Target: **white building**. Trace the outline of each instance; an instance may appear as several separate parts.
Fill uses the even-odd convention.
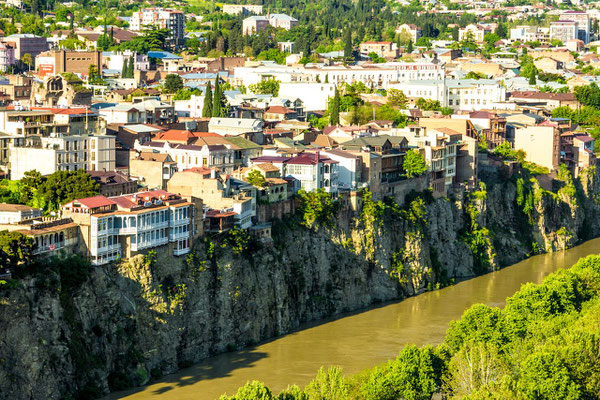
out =
[[[458,110],[476,110],[497,108],[498,104],[506,101],[506,89],[497,80],[489,79],[463,79],[457,80],[454,79],[450,80],[446,80],[446,101],[445,106]]]
[[[309,83],[301,82],[297,82],[293,83],[280,83],[279,97],[296,97],[301,99],[304,105],[304,110],[308,111],[327,110],[329,98],[335,96],[335,84],[331,83],[321,83],[313,82]]]
[[[204,105],[204,95],[199,96],[197,95],[191,95],[191,98],[188,100],[175,100],[174,103],[175,111],[178,117],[184,117],[201,118]]]
[[[360,187],[361,181],[361,173],[362,165],[361,158],[359,155],[343,150],[333,149],[331,150],[321,150],[321,154],[322,154],[338,163],[337,170],[337,181],[338,189],[346,189],[355,190]]]
[[[129,51],[125,51],[121,53],[111,53],[103,56],[107,63],[107,69],[111,70],[122,71],[125,62],[129,63],[129,60],[132,56],[134,59],[134,70],[145,71],[149,70],[150,65],[148,57],[146,54],[139,54]]]
[[[579,30],[578,27],[578,23],[574,21],[562,21],[560,20],[551,22],[550,29],[550,40],[559,40],[565,43],[570,40],[577,39]]]
[[[42,216],[43,210],[39,208],[35,208],[25,205],[18,204],[14,204],[0,203],[0,224],[15,224],[27,220],[40,217]]]
[[[170,33],[168,40],[173,47],[178,48],[185,44],[185,17],[182,11],[172,9],[156,8],[145,8],[138,12],[134,12],[130,21],[130,29],[134,31],[143,31],[146,27],[153,26],[163,29],[168,29]]]
[[[9,150],[11,178],[16,180],[24,177],[25,172],[35,170],[44,175],[52,174],[57,171],[75,171],[81,169],[86,170],[111,171],[115,169],[116,149],[114,136],[85,136],[73,135],[75,136],[43,137],[37,142],[10,146]]]
[[[559,16],[559,21],[572,21],[577,23],[577,34],[575,39],[579,39],[584,41],[584,43],[588,43],[590,40],[590,17],[586,12],[582,11],[574,11],[570,10],[562,13]]]
[[[261,134],[263,130],[264,121],[257,119],[227,118],[220,118],[214,117],[209,120],[208,128],[209,132],[213,132],[223,136],[227,135],[234,136],[249,134]]]
[[[298,20],[295,18],[285,14],[269,14],[268,16],[269,24],[275,28],[280,28],[284,29],[289,30],[298,24]]]

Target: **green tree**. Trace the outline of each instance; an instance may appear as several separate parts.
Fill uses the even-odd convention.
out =
[[[596,108],[600,107],[600,89],[596,83],[593,83],[587,86],[579,86],[575,87],[574,92],[575,97],[582,105],[587,106],[596,107]]]
[[[215,88],[213,97],[212,116],[215,117],[221,117],[222,109],[223,96],[220,83],[218,73],[215,79]]]
[[[410,54],[411,53],[414,51],[414,48],[412,40],[409,40],[406,50],[406,52]]]
[[[330,112],[330,124],[334,126],[338,126],[340,122],[340,96],[339,91],[336,86],[334,96]]]
[[[127,78],[128,76],[128,65],[127,60],[124,59],[121,73],[121,78]]]
[[[232,396],[228,396],[224,395],[219,398],[219,400],[270,400],[274,399],[274,398],[269,388],[264,385],[264,383],[257,381],[253,381],[251,382],[247,382],[243,387],[239,388],[236,394]]]
[[[529,78],[529,85],[534,86],[535,86],[537,82],[536,79],[536,74],[534,73],[532,73]]]
[[[105,51],[109,49],[113,44],[113,42],[109,36],[105,33],[98,38],[97,42],[97,46],[98,50],[102,50]]]
[[[309,400],[344,400],[348,398],[349,390],[348,384],[342,374],[342,371],[340,367],[331,367],[327,370],[321,366],[316,377],[306,386],[305,391]]]
[[[127,70],[127,78],[134,78],[135,74],[134,61],[135,55],[132,54],[132,55],[129,59]]]
[[[22,57],[22,62],[28,66],[28,70],[30,70],[32,65],[33,61],[32,57],[30,53],[25,53]]]
[[[7,268],[14,269],[20,265],[30,263],[33,258],[33,254],[35,243],[32,238],[26,236],[18,232],[0,231],[0,270]]]
[[[350,29],[348,28],[347,27],[345,32],[344,39],[344,57],[348,59],[353,58],[353,51],[352,34]]]
[[[416,149],[412,149],[407,152],[404,158],[403,164],[403,168],[407,177],[411,178],[419,176],[423,174],[427,171],[427,166],[424,158],[422,154]]]
[[[209,82],[208,81],[207,86],[205,92],[203,103],[203,107],[202,116],[206,118],[207,117],[212,117],[212,108],[213,100],[211,83]]]
[[[267,184],[267,182],[265,178],[261,172],[257,170],[251,170],[246,176],[246,181],[254,186],[258,187],[259,188],[265,188]]]
[[[271,78],[269,79],[265,79],[255,84],[252,84],[248,87],[251,92],[255,94],[270,94],[274,96],[278,96],[279,92],[280,85],[280,81]]]
[[[164,88],[165,92],[170,93],[175,93],[179,90],[183,88],[183,81],[181,77],[179,75],[175,74],[168,74],[165,79]]]
[[[37,194],[43,198],[49,210],[58,210],[62,204],[66,203],[75,199],[80,198],[90,197],[98,194],[99,184],[94,181],[83,169],[76,171],[58,171],[45,177],[44,181],[40,186]]]
[[[389,89],[387,92],[387,104],[392,107],[397,107],[402,109],[406,108],[408,103],[408,99],[404,92],[400,90],[396,89]]]

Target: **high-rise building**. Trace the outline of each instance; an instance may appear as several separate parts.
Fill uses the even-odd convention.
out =
[[[130,24],[130,29],[134,31],[142,31],[146,27],[155,26],[161,29],[165,29],[169,30],[170,34],[168,38],[169,44],[175,48],[179,48],[183,46],[185,42],[185,17],[183,12],[178,10],[162,8],[145,8],[138,12],[133,13]]]

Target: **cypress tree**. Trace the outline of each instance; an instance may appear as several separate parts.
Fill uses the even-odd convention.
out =
[[[529,79],[529,85],[536,85],[537,81],[536,83],[536,77],[535,72],[532,72]]]
[[[128,76],[128,64],[126,59],[123,59],[123,64],[121,74],[121,78],[127,78]]]
[[[222,93],[218,75],[217,76],[215,80],[215,87],[213,99],[212,114],[213,117],[220,117],[221,115],[222,97]]]
[[[414,49],[413,46],[412,40],[410,40],[407,46],[407,49],[406,49],[408,53],[412,53]]]
[[[134,55],[132,55],[129,59],[128,73],[128,77],[130,78],[134,78]]]
[[[325,78],[325,83],[329,83],[328,73],[327,75],[326,73]]]
[[[209,81],[206,88],[204,99],[204,102],[202,114],[203,117],[212,117],[212,108],[213,100],[211,83]]]
[[[339,124],[340,102],[340,96],[338,90],[336,86],[334,97],[331,108],[330,119],[330,124],[334,126],[340,125]]]
[[[345,38],[344,57],[349,58],[353,57],[352,56],[353,49],[352,40],[350,29],[346,28]]]

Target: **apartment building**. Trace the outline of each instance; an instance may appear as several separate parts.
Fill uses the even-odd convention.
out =
[[[287,177],[291,177],[299,182],[299,188],[308,192],[323,189],[328,193],[336,195],[338,191],[338,172],[339,162],[316,151],[315,153],[303,152],[291,158],[284,162],[285,172],[282,176]]]
[[[584,11],[578,11],[571,10],[563,12],[559,16],[559,21],[571,21],[577,23],[577,34],[574,39],[579,39],[586,43],[590,42],[590,16]],[[564,40],[563,43],[567,43]]]
[[[121,257],[130,257],[152,249],[165,247],[166,251],[176,256],[184,255],[190,252],[193,240],[202,234],[202,203],[198,198],[188,201],[177,195],[161,190],[155,190],[108,198],[100,195],[88,198],[74,200],[62,206],[63,215],[72,219],[78,226],[86,248],[86,253],[93,265],[102,265]]]
[[[510,32],[510,39],[514,41],[528,42],[539,41],[542,43],[547,43],[549,39],[549,28],[540,27],[536,26],[526,26],[521,25],[511,29]]]
[[[522,150],[526,153],[525,160],[547,168],[554,171],[558,166],[560,162],[560,130],[553,126],[547,126],[539,125],[520,128],[515,130],[514,148],[518,150]]]
[[[42,217],[42,209],[38,208],[34,208],[26,205],[14,204],[0,203],[0,224],[12,224],[17,223],[34,218]]]
[[[24,54],[30,54],[32,58],[34,58],[41,53],[48,50],[48,43],[47,38],[38,36],[31,34],[13,34],[0,39],[2,43],[10,45],[14,48],[14,56],[16,60],[21,60]]]
[[[14,52],[15,54],[14,48],[9,44],[0,43],[0,71],[6,72],[8,68],[15,65],[15,57]]]
[[[564,20],[560,20],[551,22],[550,27],[550,40],[559,40],[564,43],[570,40],[577,39],[579,36],[579,30],[577,21]]]
[[[484,109],[492,109],[498,107],[500,103],[506,102],[506,90],[499,81],[491,79],[453,79],[451,80],[446,80],[446,90],[447,102],[445,105],[456,110],[465,110],[474,111]]]
[[[175,48],[179,48],[185,44],[185,17],[182,11],[166,8],[145,8],[138,12],[134,12],[130,21],[130,29],[138,32],[142,31],[149,26],[155,26],[162,29],[167,29],[170,33],[167,39],[168,43]]]
[[[57,171],[75,171],[79,169],[97,171],[110,171],[115,169],[116,148],[114,136],[86,136],[74,135],[72,136],[60,136],[36,138],[30,138],[25,142],[11,144],[9,148],[10,169],[11,179],[21,179],[27,171],[35,170],[44,175],[52,174]]]

